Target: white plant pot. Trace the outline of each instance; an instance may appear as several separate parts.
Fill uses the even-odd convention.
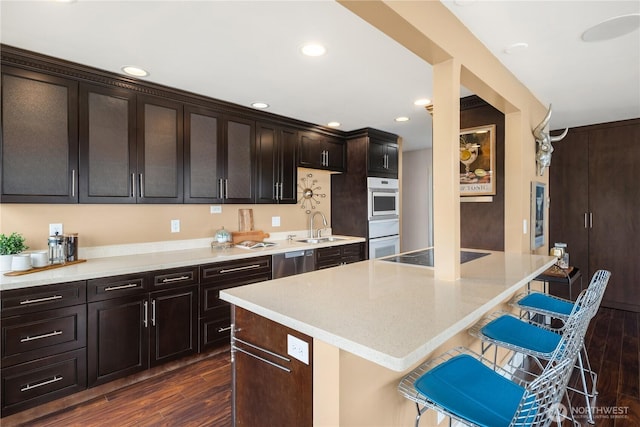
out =
[[[12,270],[11,269],[11,267],[13,255],[0,255],[0,272],[4,272]]]

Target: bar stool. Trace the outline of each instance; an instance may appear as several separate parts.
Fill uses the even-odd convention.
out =
[[[570,329],[578,326],[584,329],[585,333],[591,319],[596,313],[600,303],[602,294],[598,286],[591,286],[585,290],[581,292],[563,326],[557,329],[552,329],[540,324],[536,324],[525,321],[510,313],[497,313],[486,317],[469,329],[470,334],[482,340],[482,352],[484,353],[491,345],[495,345],[494,362],[496,364],[497,346],[532,357],[541,370],[544,366],[542,361],[547,360],[559,349],[564,334],[570,333]],[[583,385],[583,391],[578,391],[585,396],[589,417],[589,422],[593,423],[589,393],[587,389],[583,360],[581,355],[584,344],[583,339],[577,352],[577,361]],[[580,322],[579,326],[575,322]]]
[[[586,331],[586,323],[584,319],[588,313],[584,310],[575,310],[567,321],[568,327],[564,335],[555,334],[559,337],[558,344],[540,373],[531,379],[530,372],[518,368],[511,372],[496,366],[482,355],[461,347],[456,348],[435,359],[426,362],[413,370],[402,379],[398,387],[399,392],[406,398],[416,403],[418,415],[414,424],[418,427],[421,415],[428,409],[434,409],[465,424],[493,427],[514,425],[547,426],[558,417],[557,407],[566,391],[566,387]]]
[[[533,291],[529,291],[522,294],[517,295],[508,303],[512,306],[521,310],[521,318],[525,312],[529,320],[534,320],[536,315],[540,315],[545,316],[565,322],[576,304],[572,301],[560,298],[540,292]],[[585,396],[587,406],[589,410],[589,422],[593,424],[593,420],[590,409],[590,399],[597,395],[597,373],[592,370],[586,348],[583,344],[581,351],[579,362],[582,361],[583,365],[581,376],[583,388],[580,390],[570,387],[569,389]],[[595,305],[599,307],[611,275],[610,271],[604,270],[598,270],[593,275],[588,288],[593,289],[598,299]],[[588,376],[591,382],[590,392],[586,379]],[[593,313],[595,316],[597,309]]]

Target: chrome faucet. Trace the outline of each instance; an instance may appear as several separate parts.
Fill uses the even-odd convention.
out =
[[[309,217],[309,238],[319,238],[320,236],[320,229],[318,229],[317,234],[317,236],[314,236],[314,217],[319,214],[322,218],[324,227],[327,227],[328,224],[326,218],[323,213],[319,211],[315,211],[315,212],[310,214]]]

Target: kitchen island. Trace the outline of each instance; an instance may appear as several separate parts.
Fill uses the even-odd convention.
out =
[[[309,336],[309,367],[312,371],[312,416],[314,425],[410,425],[415,417],[415,406],[399,396],[396,387],[401,377],[439,348],[470,343],[465,330],[484,315],[497,307],[555,262],[554,257],[514,253],[492,252],[488,255],[461,265],[461,278],[453,282],[436,280],[432,268],[375,260],[371,260],[335,268],[222,291],[220,297],[233,304],[243,316],[248,312],[285,327],[289,336],[291,331],[299,332],[298,340]],[[282,401],[279,405],[300,405],[295,396],[291,401]],[[293,358],[299,359],[298,347],[294,347]],[[243,384],[236,383],[236,395]]]

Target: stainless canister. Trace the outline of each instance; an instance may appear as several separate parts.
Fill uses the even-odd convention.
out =
[[[78,261],[78,233],[70,233],[64,235],[64,243],[66,252],[65,253],[66,257],[66,261]]]
[[[48,241],[49,255],[49,264],[60,264],[65,263],[66,259],[65,248],[65,240],[63,235],[56,234],[48,237]]]

